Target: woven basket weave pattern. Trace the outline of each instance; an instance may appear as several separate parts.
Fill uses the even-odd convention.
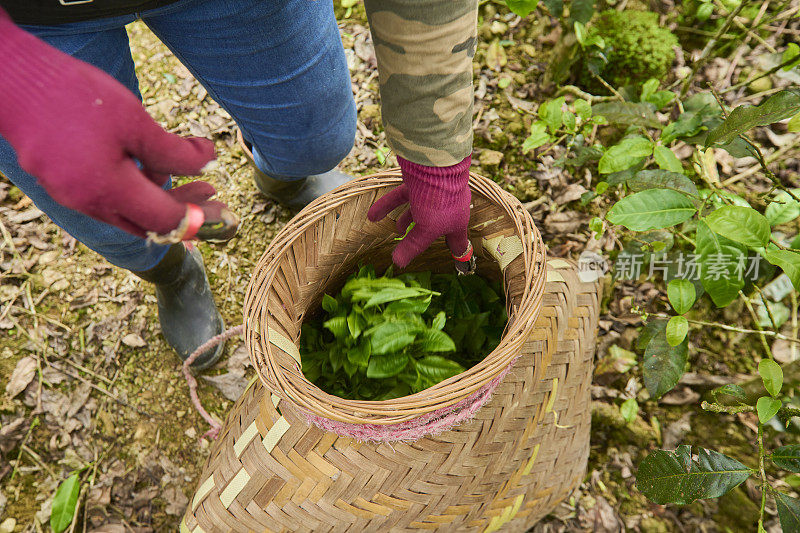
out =
[[[599,300],[599,285],[580,282],[573,264],[557,259],[549,262],[543,309],[517,363],[496,390],[494,396],[471,420],[437,436],[425,437],[413,443],[361,443],[309,426],[290,408],[256,380],[235,405],[205,467],[201,483],[182,524],[182,531],[367,532],[436,530],[441,531],[525,531],[564,498],[583,479],[588,455],[590,420],[590,388]]]
[[[399,182],[398,172],[388,172],[351,182],[302,210],[273,240],[255,270],[245,300],[245,341],[258,375],[233,408],[204,468],[200,483],[181,524],[181,532],[244,531],[298,532],[525,531],[564,498],[583,478],[588,457],[590,414],[590,388],[599,304],[599,284],[580,281],[575,264],[558,258],[545,262],[544,245],[530,217],[517,200],[485,178],[471,176],[473,198],[470,232],[481,275],[503,279],[509,319],[501,344],[478,365],[418,394],[381,402],[360,402],[330,396],[308,382],[301,372],[296,343],[305,314],[318,308],[323,294],[337,291],[360,262],[374,263],[378,272],[387,266],[394,243],[392,217],[378,224],[367,223],[365,214],[375,199]],[[493,387],[492,398],[468,411],[472,417],[450,428],[423,426],[413,439],[377,438],[363,443],[348,437],[347,427],[373,427],[386,432],[435,418]],[[441,240],[408,267],[412,270],[450,271],[453,262]],[[333,421],[338,435],[307,421]]]

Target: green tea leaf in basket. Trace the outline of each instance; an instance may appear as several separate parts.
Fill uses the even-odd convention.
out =
[[[366,326],[366,320],[363,315],[356,310],[353,310],[347,317],[347,323],[348,329],[352,338],[357,339]]]
[[[362,368],[367,368],[371,353],[371,345],[366,339],[362,339],[358,344],[347,351],[347,357],[350,362]]]
[[[406,354],[385,354],[383,355],[373,355],[370,359],[366,374],[370,378],[389,378],[397,375],[405,368],[408,363],[409,359]]]
[[[649,454],[640,464],[637,474],[637,488],[649,499],[658,504],[689,504],[699,499],[716,498],[723,495],[743,482],[754,472],[738,461],[716,451],[700,448],[697,462],[692,458],[691,446],[681,445],[675,451],[657,450]]]
[[[348,330],[347,317],[343,316],[337,316],[339,317],[334,317],[324,322],[324,327],[330,331],[337,338],[345,338],[348,334]]]
[[[428,329],[421,335],[419,346],[423,351],[432,352],[452,352],[456,350],[455,342],[445,333],[437,329]]]
[[[457,375],[465,370],[461,365],[451,360],[441,356],[433,355],[424,357],[417,361],[416,368],[419,373],[424,379],[432,384],[438,383],[450,377]]]
[[[444,311],[439,311],[432,322],[432,328],[438,330],[442,330],[446,323],[446,315]]]
[[[397,288],[389,288],[383,289],[371,296],[364,306],[365,309],[378,305],[393,301],[425,295],[429,294],[431,292],[424,289],[412,287],[399,287]]]
[[[327,294],[324,294],[322,302],[322,307],[327,313],[331,314],[335,313],[338,307],[338,303],[337,303],[336,299]]]
[[[381,355],[398,351],[413,343],[419,330],[416,326],[408,322],[399,321],[397,322],[385,322],[367,331],[371,339],[373,353]]]

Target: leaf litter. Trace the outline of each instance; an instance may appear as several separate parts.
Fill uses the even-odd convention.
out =
[[[124,272],[110,267],[51,223],[8,182],[0,178],[0,220],[11,240],[0,235],[0,385],[5,392],[20,361],[27,359],[11,387],[14,397],[0,396],[0,514],[30,531],[47,524],[56,487],[74,470],[86,467],[93,477],[81,502],[80,526],[98,532],[175,530],[181,505],[195,485],[208,451],[208,441],[197,442],[195,428],[204,426],[189,404],[177,361],[159,333],[153,291]],[[611,250],[616,246],[613,230],[593,241],[588,238],[589,213],[580,203],[583,189],[591,191],[591,176],[574,176],[551,164],[564,154],[559,145],[532,165],[517,153],[538,104],[545,100],[538,82],[561,32],[552,18],[520,25],[490,3],[481,7],[484,24],[475,59],[475,171],[495,179],[524,203],[539,224],[553,257],[577,256],[585,249]],[[636,389],[642,414],[630,425],[620,418],[619,405],[629,392],[628,362],[608,361],[603,379],[593,386],[593,432],[588,474],[581,487],[532,530],[537,532],[641,530],[697,530],[714,528],[719,519],[716,501],[703,508],[655,509],[635,490],[634,466],[643,458],[643,443],[658,447],[688,442],[749,450],[749,441],[713,428],[719,422],[702,414],[684,418],[686,407],[658,405]],[[249,275],[267,244],[292,213],[257,196],[242,154],[235,145],[233,121],[140,22],[128,27],[146,108],[170,131],[214,138],[222,170],[208,177],[223,200],[243,216],[242,229],[233,246],[200,245],[217,300],[227,324],[238,323]],[[355,145],[341,167],[359,176],[395,164],[380,121],[374,53],[362,13],[355,10],[352,18],[341,21],[342,39],[348,52],[359,119]],[[662,311],[666,296],[651,283],[616,281],[601,319],[600,344],[632,350],[629,333],[643,325],[637,309]],[[229,389],[225,395],[213,383],[201,380],[200,394],[213,413],[223,418],[237,390],[249,381],[253,371],[242,345],[227,348],[228,359],[207,375]],[[717,58],[699,72],[700,83],[742,78],[742,69],[768,56],[762,44],[751,42],[729,58]],[[745,344],[722,360],[701,354],[694,362],[700,375],[737,377],[750,371]],[[779,123],[757,135],[767,157],[792,143]],[[747,172],[756,162],[719,155],[718,162],[722,174]],[[737,342],[730,334],[711,333],[705,345],[718,353]],[[722,96],[733,107],[752,96],[744,85]],[[775,172],[784,181],[797,174],[797,162],[789,161]],[[775,86],[790,85],[789,73],[773,76]],[[496,151],[504,156],[483,158],[492,166],[481,167],[480,153]],[[703,382],[685,384],[701,394],[710,387]],[[769,183],[748,182],[756,192],[767,192]],[[678,146],[675,155],[684,160],[691,152]],[[789,346],[775,349],[785,359]],[[512,81],[502,89],[497,82],[500,78]],[[254,202],[264,206],[252,213]]]

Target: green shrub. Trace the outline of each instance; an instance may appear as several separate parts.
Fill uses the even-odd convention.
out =
[[[651,78],[662,79],[666,76],[675,57],[673,47],[679,43],[673,32],[659,26],[657,13],[642,11],[626,11],[620,12],[611,10],[601,13],[588,28],[588,39],[598,35],[605,44],[603,53],[607,59],[605,63],[595,62],[599,67],[599,75],[613,86],[619,88],[629,86],[640,89],[642,84]],[[585,62],[579,81],[589,91],[608,93],[589,71]]]

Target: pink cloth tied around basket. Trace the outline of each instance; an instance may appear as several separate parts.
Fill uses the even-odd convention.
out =
[[[496,378],[455,404],[427,413],[409,421],[391,425],[367,424],[358,424],[336,421],[301,410],[301,414],[309,424],[313,424],[321,429],[361,441],[384,442],[411,441],[430,435],[435,435],[448,430],[458,424],[472,419],[475,415],[490,399],[496,388],[514,365],[519,356],[517,356],[509,364]]]

